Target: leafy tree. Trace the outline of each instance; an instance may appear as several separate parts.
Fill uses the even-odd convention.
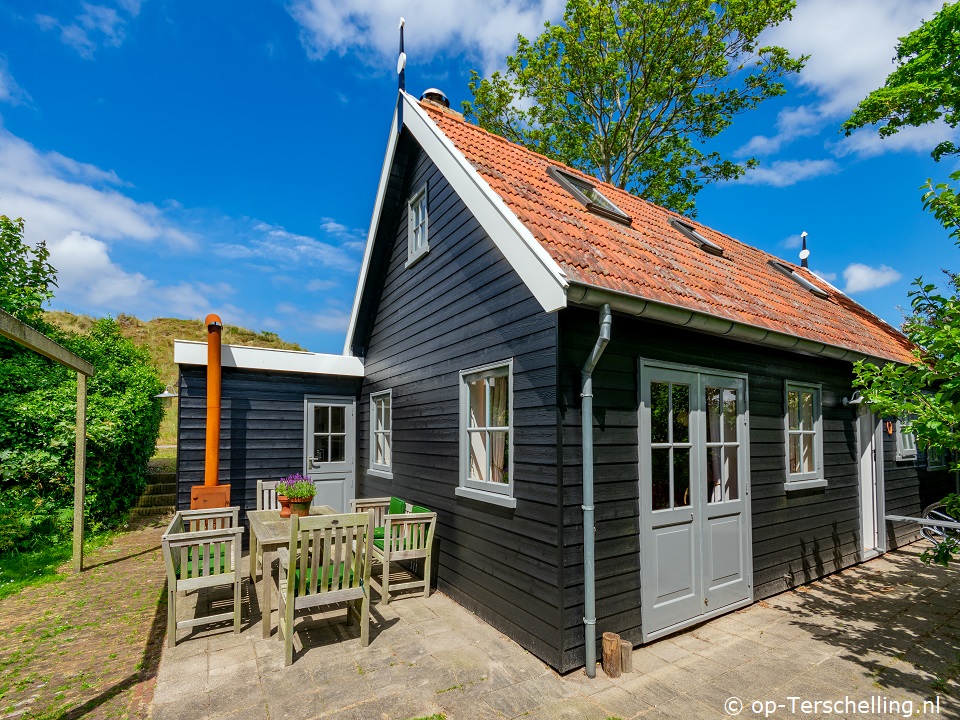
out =
[[[43,305],[54,297],[52,288],[56,287],[56,271],[48,261],[49,253],[44,243],[40,243],[35,249],[31,249],[23,240],[24,222],[22,218],[12,220],[5,215],[0,215],[0,308],[22,321],[35,326],[45,326],[42,319]]]
[[[545,31],[533,41],[519,35],[516,54],[506,58],[506,70],[482,79],[474,70],[469,85],[474,101],[462,103],[465,114],[486,129],[683,214],[695,215],[694,197],[709,182],[736,178],[758,163],[752,158],[739,165],[701,147],[731,124],[734,117],[785,91],[781,78],[800,70],[806,58],[792,58],[783,47],[759,47],[760,33],[790,18],[795,0],[568,0],[562,25],[545,24]]]
[[[911,311],[901,327],[914,346],[915,363],[909,365],[857,363],[855,367],[856,381],[870,405],[884,415],[910,418],[909,428],[923,447],[953,451],[953,470],[960,471],[960,276],[947,270],[946,293],[917,277],[910,293]],[[897,65],[882,87],[870,93],[841,127],[848,134],[867,125],[879,125],[878,134],[887,138],[907,127],[918,127],[941,120],[954,129],[960,121],[960,3],[945,4],[943,8],[916,30],[899,40],[894,60]],[[960,198],[949,183],[934,184],[929,178],[923,188],[922,202],[955,241],[960,242]],[[925,561],[946,565],[960,550],[960,545],[950,540],[921,555]],[[931,153],[935,160],[960,153],[960,149],[947,139],[937,144]],[[960,520],[960,496],[953,493],[942,501],[947,512]],[[960,180],[960,171],[949,175],[953,181]]]

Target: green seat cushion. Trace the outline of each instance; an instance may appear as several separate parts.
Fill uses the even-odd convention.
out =
[[[295,580],[297,592],[299,592],[300,578],[300,568],[297,566],[295,574]],[[345,568],[345,563],[341,562],[339,572],[341,586],[343,582],[343,575]],[[306,584],[308,588],[311,580],[311,568],[308,567],[306,571]],[[330,578],[330,583],[327,589],[330,590],[333,586],[334,575],[332,572]],[[349,581],[352,581],[353,577],[353,573],[351,569],[349,577]],[[320,571],[322,576],[322,567],[317,570]],[[318,593],[319,591],[319,580],[318,582]],[[359,583],[362,585],[362,578]]]
[[[179,579],[186,579],[194,577],[194,554],[198,554],[198,558],[202,558],[202,554],[199,553],[199,548],[193,547],[188,547],[187,551],[186,568],[180,567]],[[219,572],[223,573],[227,572],[229,568],[226,545],[221,547],[219,562]],[[213,575],[217,564],[216,554],[208,552],[207,557],[207,568],[201,575]],[[204,569],[199,567],[202,559],[197,560],[198,569]]]
[[[374,539],[383,539],[385,532],[385,527],[375,527],[373,535]]]
[[[390,500],[388,511],[389,514],[404,514],[406,505],[402,499],[395,497],[391,497]]]
[[[431,513],[432,511],[422,506],[414,505],[412,508],[411,512],[419,514],[427,513]]]

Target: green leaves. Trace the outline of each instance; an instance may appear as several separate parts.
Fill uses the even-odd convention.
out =
[[[46,328],[42,320],[43,305],[53,297],[52,287],[56,287],[56,271],[48,262],[49,253],[44,243],[40,243],[36,248],[30,248],[23,239],[24,221],[20,218],[13,220],[4,215],[0,215],[0,308],[22,321],[42,329]]]
[[[473,71],[469,85],[474,100],[463,104],[465,114],[486,129],[683,214],[695,215],[694,197],[707,183],[739,177],[757,161],[732,162],[702,147],[732,123],[734,117],[785,91],[782,78],[800,70],[806,58],[792,58],[783,47],[757,47],[761,32],[790,18],[794,0],[721,0],[568,0],[563,25],[546,24],[544,32],[532,41],[520,36],[516,54],[506,59],[506,71],[484,79]]]

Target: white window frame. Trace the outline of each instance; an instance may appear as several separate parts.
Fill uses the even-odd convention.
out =
[[[392,479],[392,461],[393,457],[392,426],[393,413],[392,400],[392,389],[370,394],[370,438],[369,473],[384,478]],[[376,443],[378,434],[386,437],[390,448],[389,453],[390,462],[386,464],[376,463]],[[385,399],[389,410],[389,421],[385,430],[377,430],[377,401]]]
[[[896,444],[896,461],[901,462],[916,461],[918,453],[916,441],[916,436],[912,433],[904,432],[903,426],[910,423],[908,421],[897,418],[895,422]]]
[[[513,358],[464,370],[459,373],[459,398],[460,402],[459,423],[459,445],[460,452],[459,475],[459,485],[455,490],[455,495],[510,508],[516,508],[516,501],[514,497],[514,434],[515,423],[513,399],[514,384],[513,373]],[[508,409],[509,423],[504,428],[488,426],[487,431],[507,431],[508,473],[508,483],[498,483],[473,479],[469,477],[470,444],[468,427],[469,423],[469,382],[475,380],[477,376],[490,377],[500,376],[505,368],[508,381]],[[489,414],[490,403],[488,398],[486,405]]]
[[[785,470],[785,487],[786,491],[826,487],[827,483],[823,470],[823,428],[822,405],[822,388],[821,384],[786,381],[784,388],[784,433],[785,443],[784,448]],[[813,392],[813,404],[814,426],[812,432],[814,439],[814,470],[806,473],[791,473],[790,468],[790,454],[791,436],[799,433],[795,430],[791,432],[789,413],[789,393],[803,391]],[[812,431],[798,431],[809,435]]]
[[[429,223],[428,200],[428,188],[425,182],[409,198],[407,204],[408,230],[407,234],[408,246],[408,254],[405,267],[410,267],[422,258],[429,250]],[[419,247],[415,246],[415,231],[419,228],[421,229],[422,243]],[[422,202],[422,214],[419,222],[416,221],[416,209]]]

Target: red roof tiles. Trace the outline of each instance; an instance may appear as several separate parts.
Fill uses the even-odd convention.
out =
[[[805,269],[783,263],[829,294],[828,299],[818,297],[770,265],[773,256],[690,220],[690,224],[707,239],[724,249],[722,257],[708,254],[668,222],[678,215],[578,171],[565,169],[594,183],[610,201],[633,219],[629,226],[598,216],[587,209],[547,173],[548,166],[560,164],[464,121],[459,115],[422,102],[434,122],[561,267],[570,282],[611,290],[850,350],[867,355],[903,362],[912,362],[911,345],[901,333]]]

